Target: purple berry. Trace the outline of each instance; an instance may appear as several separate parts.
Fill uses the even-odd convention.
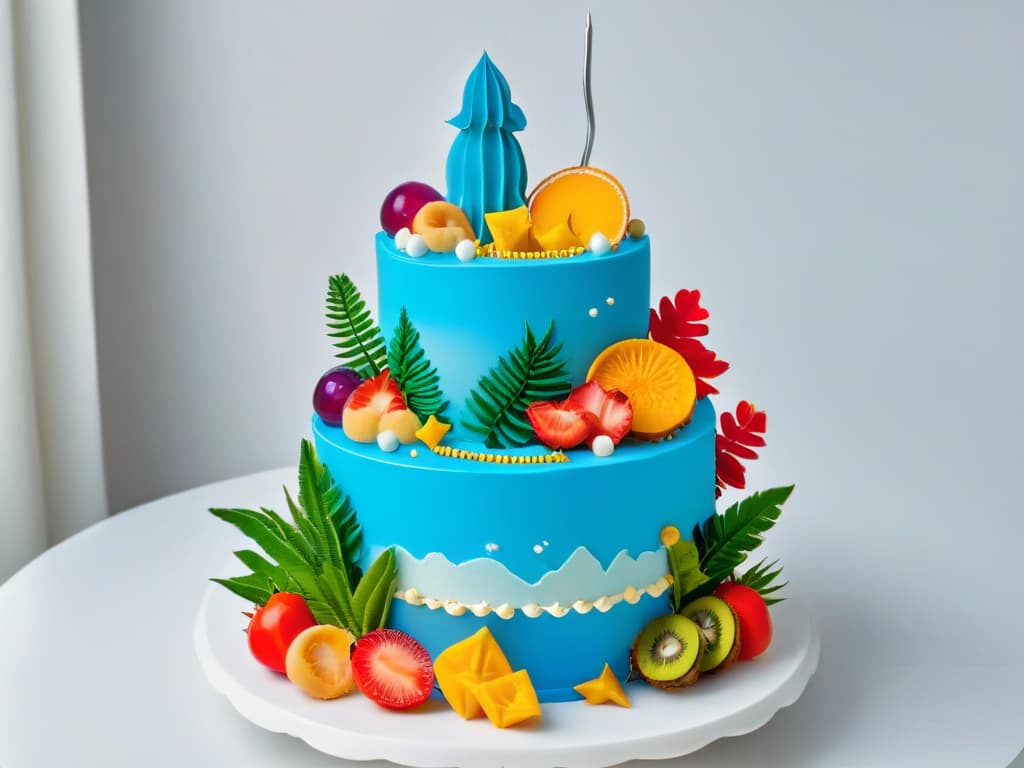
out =
[[[409,181],[401,184],[394,188],[386,197],[381,207],[380,218],[382,228],[390,237],[394,237],[398,230],[404,227],[411,228],[414,217],[425,204],[435,201],[444,200],[443,195],[431,186],[420,182]]]
[[[318,382],[313,394],[313,407],[315,412],[326,423],[332,425],[341,425],[344,406],[351,393],[363,382],[357,371],[344,366],[337,366],[324,373]]]

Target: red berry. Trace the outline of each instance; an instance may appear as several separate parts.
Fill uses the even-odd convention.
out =
[[[759,593],[751,587],[728,580],[715,589],[714,594],[726,602],[733,610],[736,615],[739,627],[740,647],[739,660],[749,660],[759,655],[769,646],[772,636],[772,622],[767,606]]]
[[[590,425],[582,409],[563,403],[558,404],[549,402],[539,401],[528,406],[526,414],[539,440],[552,449],[566,449],[575,447],[584,441],[590,433]]]
[[[253,656],[264,665],[278,672],[285,673],[286,669],[285,659],[288,648],[294,638],[304,630],[318,624],[301,595],[291,593],[279,592],[272,595],[264,606],[255,609],[248,627],[248,643]]]
[[[591,431],[587,439],[587,444],[592,445],[593,439],[599,435],[608,435],[616,446],[630,430],[633,418],[633,410],[627,396],[617,390],[606,391],[594,380],[574,389],[565,403],[582,409],[591,425]]]
[[[372,631],[358,639],[352,649],[351,660],[354,679],[357,686],[363,694],[383,707],[394,709],[404,709],[418,705],[429,698],[434,686],[434,675],[431,657],[424,647],[409,635],[398,630],[385,628]]]
[[[395,187],[386,197],[381,207],[380,218],[382,228],[391,238],[403,227],[412,229],[412,221],[421,208],[427,203],[445,199],[442,194],[425,183],[409,181]]]
[[[358,410],[369,408],[381,415],[392,411],[406,409],[406,403],[396,382],[390,378],[389,371],[385,371],[363,382],[349,396],[345,405],[345,410]]]
[[[318,382],[313,394],[313,409],[325,423],[339,426],[342,422],[342,415],[345,403],[349,397],[362,382],[362,378],[353,369],[342,366],[337,366],[324,373]]]

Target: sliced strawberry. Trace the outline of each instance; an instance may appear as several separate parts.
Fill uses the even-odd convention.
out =
[[[592,444],[594,438],[599,435],[608,435],[616,446],[630,430],[633,417],[633,410],[626,395],[616,390],[606,391],[594,380],[574,389],[564,403],[583,410],[592,426],[587,442],[588,446]]]
[[[553,449],[567,449],[577,446],[587,438],[591,429],[582,408],[564,403],[537,401],[528,406],[526,413],[535,433],[542,443]]]
[[[389,371],[385,369],[378,375],[368,379],[358,386],[349,397],[345,405],[346,410],[361,410],[368,407],[380,415],[406,408],[406,403],[396,382],[390,378]]]
[[[381,706],[393,709],[404,709],[418,705],[428,699],[434,686],[434,675],[432,661],[426,649],[412,637],[398,630],[385,628],[371,631],[357,640],[352,649],[351,660],[353,675],[356,685],[363,694]]]

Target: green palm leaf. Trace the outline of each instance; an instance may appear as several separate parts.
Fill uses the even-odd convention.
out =
[[[326,307],[328,336],[337,340],[333,344],[339,351],[335,354],[346,365],[353,368],[364,378],[379,374],[387,365],[387,357],[384,340],[379,328],[374,322],[359,291],[346,274],[330,276]]]
[[[485,444],[492,448],[505,448],[523,445],[533,437],[533,429],[525,415],[527,407],[535,401],[565,398],[572,388],[566,377],[565,362],[560,356],[562,342],[552,346],[553,322],[539,342],[535,338],[527,322],[523,342],[506,356],[500,357],[497,365],[485,376],[481,378],[465,403],[470,416],[462,422],[466,428],[483,436]]]
[[[774,596],[776,592],[787,586],[788,582],[776,583],[782,572],[782,567],[772,570],[778,563],[778,559],[767,564],[764,559],[744,573],[736,577],[735,581],[755,589],[769,606],[781,602],[784,598]]]
[[[387,362],[391,377],[405,396],[409,408],[424,422],[430,415],[439,416],[448,406],[439,385],[439,378],[436,368],[433,368],[420,344],[420,335],[409,319],[407,311],[404,306],[387,351]]]
[[[747,554],[758,546],[763,539],[763,534],[775,524],[781,513],[781,506],[789,497],[793,490],[793,485],[758,492],[731,506],[721,515],[712,515],[702,526],[696,526],[694,530],[694,540],[701,554],[700,565],[712,584],[718,584],[730,575],[736,567],[746,560]]]

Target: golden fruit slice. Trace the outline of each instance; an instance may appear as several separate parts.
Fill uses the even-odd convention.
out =
[[[442,253],[454,251],[457,243],[465,239],[474,240],[475,236],[472,226],[462,209],[455,205],[446,201],[434,201],[424,205],[415,216],[412,223],[412,232],[421,235],[431,251]]]
[[[490,721],[499,728],[506,728],[542,714],[536,693],[527,671],[523,669],[480,684],[474,689],[473,693]]]
[[[618,390],[626,395],[633,409],[632,436],[642,439],[658,440],[688,422],[692,415],[696,400],[696,387],[694,375],[683,357],[669,347],[648,339],[628,339],[612,345],[603,350],[593,362],[587,375],[587,381],[596,380],[604,390]]]
[[[407,445],[417,441],[416,433],[422,426],[421,422],[413,411],[406,409],[390,411],[379,418],[378,433],[388,430],[394,431],[401,443]]]
[[[434,661],[435,678],[443,694],[456,713],[465,719],[477,718],[483,711],[473,691],[482,683],[512,674],[512,668],[494,637],[486,626],[474,634],[444,650]]]
[[[574,690],[585,698],[586,704],[597,705],[607,703],[611,703],[630,709],[631,704],[620,683],[608,663],[605,663],[602,673],[599,677],[574,686]]]
[[[624,188],[616,178],[607,172],[591,166],[575,166],[558,171],[541,181],[530,194],[529,203],[534,232],[547,235],[566,222],[581,243],[586,245],[594,233],[601,232],[614,244],[622,239],[629,221],[629,204]]]
[[[499,212],[485,213],[484,217],[488,228],[492,236],[495,248],[500,251],[529,251],[534,250],[535,244],[531,236],[531,222],[528,208],[524,205],[517,208]]]
[[[337,698],[352,691],[355,686],[350,659],[350,648],[355,639],[347,630],[331,625],[317,625],[302,631],[289,645],[285,660],[286,673],[289,680],[311,697],[324,700]]]

